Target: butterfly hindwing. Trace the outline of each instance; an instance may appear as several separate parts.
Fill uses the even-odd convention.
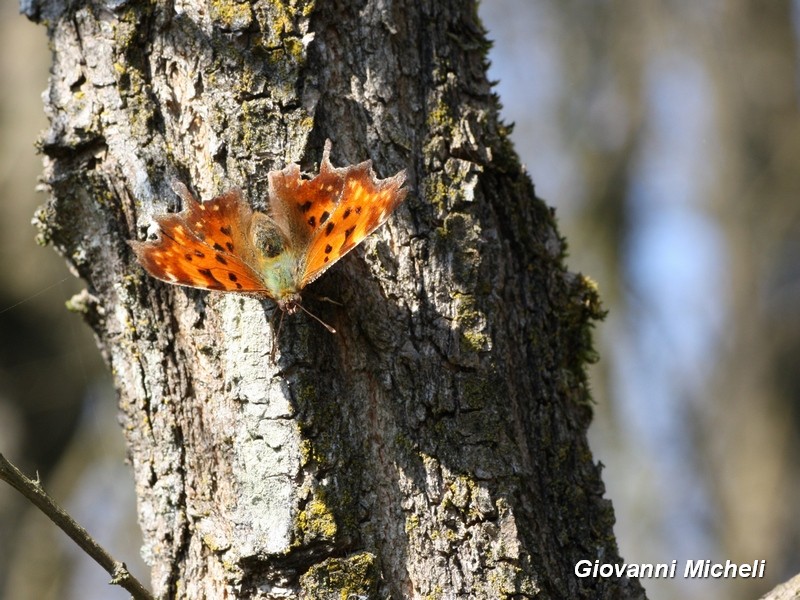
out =
[[[325,153],[320,168],[320,173],[312,179],[303,179],[298,165],[292,164],[280,171],[274,171],[269,174],[269,189],[271,213],[276,222],[284,227],[287,238],[291,239],[296,247],[301,247],[307,244],[315,230],[328,219],[335,208],[341,194],[343,183],[342,177],[330,165]]]

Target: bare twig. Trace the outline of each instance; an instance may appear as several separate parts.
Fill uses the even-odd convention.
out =
[[[0,453],[0,480],[4,480],[16,489],[36,506],[74,541],[92,558],[113,577],[109,583],[119,585],[125,589],[137,600],[155,600],[151,594],[127,569],[124,563],[116,560],[90,536],[88,532],[82,527],[48,496],[38,480],[31,480],[22,473]]]

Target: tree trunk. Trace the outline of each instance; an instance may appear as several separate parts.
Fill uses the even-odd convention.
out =
[[[52,123],[41,144],[50,199],[38,215],[42,237],[60,251],[87,282],[87,292],[71,302],[92,326],[115,378],[139,502],[139,516],[155,594],[167,598],[520,598],[643,598],[636,580],[576,578],[573,566],[581,559],[619,562],[612,530],[614,515],[584,436],[592,414],[584,367],[592,355],[589,327],[601,310],[592,284],[563,268],[564,245],[549,209],[538,199],[508,140],[485,74],[487,43],[472,2],[252,2],[97,2],[24,1],[26,15],[48,26],[55,58],[45,107]],[[168,184],[177,177],[206,200],[237,184],[257,210],[266,208],[266,172],[294,161],[315,172],[325,138],[332,138],[335,167],[371,158],[380,178],[408,168],[411,194],[387,224],[305,291],[305,305],[338,329],[334,336],[301,313],[285,319],[275,364],[271,360],[273,303],[243,296],[168,286],[145,275],[125,241],[142,238],[154,215],[179,206]]]

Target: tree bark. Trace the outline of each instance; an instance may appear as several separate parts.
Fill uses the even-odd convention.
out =
[[[800,575],[796,575],[791,579],[777,586],[772,590],[766,594],[760,597],[760,600],[795,600],[800,597]]]
[[[118,387],[121,419],[135,473],[141,525],[155,593],[163,598],[387,598],[644,598],[637,580],[576,578],[577,560],[620,561],[612,533],[614,514],[584,436],[592,415],[584,365],[592,358],[590,323],[601,314],[596,291],[587,279],[564,270],[564,242],[513,151],[486,76],[487,43],[472,2],[214,2],[90,3],[28,0],[22,4],[27,16],[48,26],[55,58],[45,106],[52,125],[41,142],[49,200],[37,215],[42,237],[63,254],[87,283],[87,292],[71,302],[93,328]],[[313,172],[329,136],[336,167],[371,158],[380,178],[408,168],[411,193],[389,222],[305,291],[305,305],[339,330],[333,336],[302,314],[284,321],[277,363],[270,362],[272,302],[168,286],[144,275],[125,241],[143,237],[155,214],[180,207],[168,185],[175,176],[207,199],[237,184],[257,210],[266,208],[266,172],[294,161]],[[317,295],[336,299],[342,306],[316,301]]]

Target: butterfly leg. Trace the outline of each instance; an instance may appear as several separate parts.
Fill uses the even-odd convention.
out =
[[[272,346],[270,354],[270,361],[274,364],[280,334],[283,322],[285,315],[285,311],[281,310],[277,306],[274,310],[273,315],[271,319],[271,329],[275,331],[274,335],[272,339]],[[275,330],[274,325],[274,321],[276,316],[279,311],[280,313],[280,318],[278,324],[277,331]]]
[[[315,295],[314,298],[319,301],[323,301],[328,302],[337,306],[345,306],[341,302],[334,300],[326,296],[323,296]]]

